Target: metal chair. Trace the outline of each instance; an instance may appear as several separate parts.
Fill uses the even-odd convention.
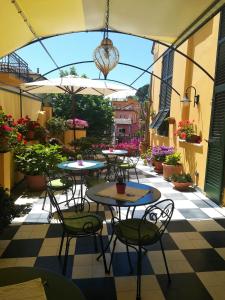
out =
[[[73,214],[66,218],[66,211],[62,211],[55,197],[53,192],[49,186],[47,189],[48,195],[52,205],[56,210],[57,214],[63,230],[58,257],[60,258],[65,236],[66,238],[66,245],[64,261],[62,274],[66,274],[66,269],[70,242],[72,238],[78,238],[90,236],[94,236],[95,248],[97,252],[97,242],[96,237],[99,236],[101,251],[102,255],[104,264],[105,272],[108,272],[107,268],[106,261],[103,244],[102,236],[103,222],[103,218],[96,214],[89,212],[90,211],[84,212],[84,206],[79,206],[75,207]],[[91,208],[88,202],[88,210]]]
[[[136,167],[138,163],[140,158],[139,153],[140,152],[136,151],[134,153],[129,156],[126,157],[123,162],[117,164],[118,172],[118,174],[123,175],[125,181],[129,181],[130,177],[130,170],[134,169],[138,183],[139,183],[139,180],[137,171]]]
[[[137,263],[137,288],[136,299],[139,300],[141,299],[141,285],[142,263],[142,255],[146,253],[149,250],[145,248],[159,241],[161,248],[164,261],[169,282],[171,282],[169,271],[162,242],[162,237],[171,219],[174,209],[174,202],[170,199],[166,199],[161,201],[160,201],[155,204],[150,206],[146,209],[144,214],[141,219],[136,218],[130,219],[120,220],[115,217],[112,220],[113,232],[116,236],[114,241],[112,253],[109,268],[109,272],[111,267],[116,244],[117,239],[126,245],[129,265],[132,273],[132,268],[131,261],[128,248],[131,247],[135,249],[137,253],[138,258]]]

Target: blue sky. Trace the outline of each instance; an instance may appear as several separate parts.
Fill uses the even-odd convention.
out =
[[[71,63],[88,60],[92,60],[92,55],[95,48],[100,44],[103,34],[98,32],[99,33],[76,33],[50,38],[43,41],[43,42],[59,66]],[[131,36],[112,33],[108,34],[114,44],[118,48],[120,55],[120,62],[125,63],[132,64],[145,69],[152,63],[152,57],[151,52],[152,42],[144,39]],[[56,67],[55,66],[38,42],[18,50],[17,53],[29,64],[29,68],[34,71],[39,67],[41,75]],[[113,80],[117,80],[127,84],[131,84],[141,72],[141,71],[128,67],[119,65],[109,73],[108,78]],[[93,63],[76,65],[76,69],[79,75],[85,74],[90,78],[99,78],[99,72]],[[146,73],[133,85],[136,89],[150,82],[150,75]],[[58,77],[59,72],[57,71],[47,76],[49,78]]]

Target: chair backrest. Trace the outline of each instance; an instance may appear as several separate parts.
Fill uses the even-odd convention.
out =
[[[149,221],[157,225],[158,229],[158,237],[162,236],[170,221],[172,217],[174,209],[174,204],[173,200],[169,199],[164,199],[150,206],[146,209],[143,217],[142,218],[143,221],[147,219]]]
[[[59,220],[63,225],[64,223],[64,219],[63,214],[56,199],[54,194],[50,186],[48,186],[47,189],[47,193],[49,198],[52,205],[56,210],[58,215]]]

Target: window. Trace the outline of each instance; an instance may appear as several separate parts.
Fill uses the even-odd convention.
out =
[[[174,55],[174,51],[170,50],[169,50],[167,51],[166,51],[163,57],[162,64],[162,73],[161,77],[162,79],[160,89],[159,111],[154,120],[150,126],[150,128],[158,129],[157,130],[159,135],[168,136],[168,122],[164,122],[165,118],[169,116],[170,112],[170,108],[172,89],[169,87],[172,86],[173,66]]]

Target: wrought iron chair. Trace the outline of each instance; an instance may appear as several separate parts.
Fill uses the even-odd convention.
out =
[[[50,171],[45,173],[45,177],[46,175],[46,184],[47,188],[50,187],[52,191],[57,192],[61,191],[65,193],[66,197],[66,200],[59,203],[67,203],[68,206],[69,201],[74,199],[74,195],[76,191],[76,184],[75,179],[67,174],[57,172],[57,173]],[[44,210],[48,193],[46,188],[43,204],[41,209]],[[50,201],[50,207],[49,218],[51,217],[52,209],[52,205]],[[68,195],[68,191],[71,191],[72,195],[71,199],[69,199]]]
[[[97,242],[96,238],[98,235],[100,242],[100,246],[104,264],[105,272],[108,272],[107,268],[106,261],[103,244],[102,236],[103,222],[103,218],[96,214],[89,212],[90,206],[87,200],[88,207],[88,211],[84,211],[84,206],[80,206],[74,207],[74,212],[66,217],[66,211],[62,211],[55,197],[53,192],[49,186],[47,189],[48,195],[52,205],[56,210],[58,219],[62,226],[63,231],[61,239],[60,247],[58,257],[61,258],[61,254],[65,236],[66,238],[66,244],[64,261],[62,273],[64,274],[66,273],[66,269],[70,242],[72,238],[78,238],[90,236],[94,237],[95,248],[97,252]]]
[[[169,282],[171,282],[169,271],[163,246],[162,241],[162,237],[171,219],[174,209],[174,202],[170,199],[166,199],[160,201],[155,204],[150,206],[146,209],[144,214],[141,219],[135,218],[131,219],[121,220],[115,217],[112,220],[113,232],[116,236],[114,241],[112,253],[109,268],[109,272],[111,267],[116,244],[117,239],[126,245],[129,265],[132,273],[132,268],[131,261],[128,248],[130,247],[134,248],[137,252],[138,259],[137,262],[137,288],[136,299],[139,300],[141,299],[141,285],[142,263],[142,256],[144,252],[144,254],[149,250],[145,248],[159,241],[161,248],[164,261]]]
[[[119,175],[123,175],[125,181],[129,181],[130,177],[130,170],[134,169],[136,177],[139,184],[139,180],[137,171],[136,167],[138,163],[140,158],[139,151],[135,151],[134,153],[129,156],[126,157],[123,162],[117,164],[118,172]]]

